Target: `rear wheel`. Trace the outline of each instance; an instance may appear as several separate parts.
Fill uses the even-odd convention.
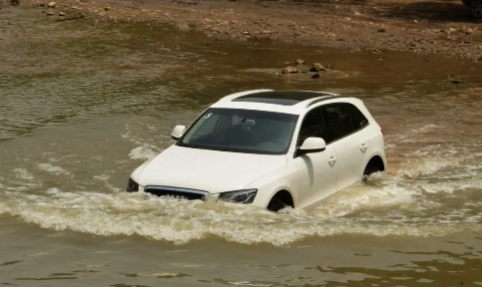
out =
[[[470,8],[472,13],[474,17],[478,19],[482,19],[482,0],[474,0],[470,1]]]
[[[369,176],[374,173],[379,172],[380,170],[376,165],[370,164],[365,168],[362,179],[363,182],[365,182],[367,181]]]

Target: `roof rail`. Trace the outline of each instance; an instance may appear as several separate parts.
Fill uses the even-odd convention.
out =
[[[306,108],[320,102],[334,98],[345,97],[337,93],[322,92],[323,94],[322,96],[318,97],[315,98],[311,100],[306,104]]]
[[[228,95],[218,100],[218,102],[222,102],[231,101],[242,96],[243,96],[254,93],[264,92],[273,91],[273,89],[254,89],[256,90],[251,90],[235,93]]]

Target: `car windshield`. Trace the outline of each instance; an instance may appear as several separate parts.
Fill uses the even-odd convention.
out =
[[[267,154],[285,154],[289,147],[294,129],[298,116],[290,114],[264,111],[220,108],[211,108],[204,112],[185,134],[177,145],[188,147],[236,152]]]

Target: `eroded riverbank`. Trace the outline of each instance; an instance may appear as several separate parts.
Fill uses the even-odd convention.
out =
[[[303,47],[272,42],[253,44],[221,41],[206,46],[209,38],[195,31],[181,32],[166,25],[94,22],[87,18],[74,21],[54,22],[34,9],[0,9],[0,37],[5,44],[0,55],[0,231],[0,283],[22,286],[45,282],[53,286],[101,285],[118,286],[191,286],[195,285],[306,286],[442,286],[476,286],[482,281],[478,267],[482,264],[481,172],[482,138],[480,112],[480,76],[473,62],[435,56],[390,52],[379,54],[323,48]],[[187,124],[207,105],[228,92],[261,87],[326,90],[355,95],[363,99],[386,132],[389,169],[386,176],[372,179],[369,185],[355,185],[309,214],[297,210],[277,215],[246,206],[176,201],[123,192],[128,174],[136,166],[172,143],[168,134],[176,123]],[[309,63],[320,62],[333,64],[334,69],[314,80],[307,74],[280,75],[280,68],[300,57]]]

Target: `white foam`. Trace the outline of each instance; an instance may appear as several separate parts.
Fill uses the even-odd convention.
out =
[[[107,175],[99,175],[97,176],[93,176],[94,179],[104,182],[108,181],[110,177]]]
[[[4,180],[6,184],[0,184],[0,186],[6,190],[10,191],[14,191],[21,192],[28,191],[42,186],[42,183],[38,180],[36,180],[34,174],[28,171],[24,168],[15,168],[11,171],[13,171],[13,177],[6,177]]]
[[[138,159],[145,160],[149,160],[155,157],[158,153],[151,148],[153,147],[143,146],[142,146],[134,148],[129,154],[129,156],[131,159],[140,160]]]
[[[272,284],[266,284],[253,282],[247,281],[230,281],[229,284],[239,286],[244,286],[261,287],[268,287],[274,285]]]
[[[379,174],[372,175],[367,184],[356,184],[339,193],[310,213],[299,209],[287,208],[276,214],[248,205],[167,199],[141,193],[124,193],[110,185],[108,175],[93,176],[93,180],[101,183],[95,192],[68,192],[53,187],[39,194],[19,193],[18,188],[29,192],[35,185],[35,175],[24,169],[14,169],[14,179],[20,179],[19,187],[10,187],[10,179],[5,179],[9,184],[6,192],[0,193],[0,214],[5,213],[48,229],[59,230],[70,230],[102,236],[122,235],[127,236],[136,235],[155,240],[161,240],[181,244],[215,235],[230,241],[246,244],[268,243],[279,246],[291,244],[310,237],[322,237],[343,234],[362,234],[374,236],[416,236],[443,235],[464,230],[482,231],[482,197],[475,194],[482,191],[482,180],[477,175],[482,167],[472,155],[471,150],[460,147],[421,144],[412,150],[406,148],[400,139],[391,139],[390,148],[400,159],[400,169],[395,169],[394,176]],[[148,160],[157,155],[163,144],[158,147],[126,134],[137,142],[137,146],[130,151],[129,158],[135,160]],[[61,167],[43,163],[37,167],[54,174],[70,174]],[[436,130],[436,126],[414,129],[419,133]],[[100,189],[114,192],[102,193]],[[420,142],[416,137],[411,139]]]
[[[59,166],[55,166],[49,163],[41,163],[37,165],[39,169],[43,170],[55,175],[70,175],[72,174],[68,171]]]
[[[440,216],[436,225],[432,218],[403,217],[404,208],[394,208],[398,213],[372,213],[365,216],[346,217],[342,215],[363,210],[370,210],[402,203],[425,207],[424,203],[414,199],[415,192],[407,190],[393,182],[386,186],[376,187],[369,187],[365,190],[360,186],[332,201],[313,214],[298,213],[276,214],[251,206],[234,204],[193,201],[182,201],[173,199],[159,198],[145,193],[123,193],[109,194],[94,192],[63,192],[57,188],[51,188],[42,195],[7,192],[0,195],[0,212],[16,216],[27,222],[34,223],[44,228],[56,230],[70,230],[102,236],[121,235],[129,236],[134,235],[181,244],[211,236],[217,236],[230,241],[246,244],[269,243],[276,245],[286,245],[312,236],[321,237],[349,233],[382,236],[392,235],[415,236],[441,235],[462,230],[466,228],[481,231],[480,218],[451,220]],[[464,215],[464,210],[452,216]],[[411,212],[418,208],[408,207]]]
[[[58,188],[54,187],[55,188],[50,188],[45,192],[50,195],[55,195],[61,193],[61,192]]]
[[[309,214],[324,218],[337,217],[341,217],[360,209],[380,208],[384,207],[405,205],[413,203],[414,197],[417,193],[414,190],[408,189],[400,185],[395,181],[382,186],[372,186],[362,183],[356,184],[337,194],[327,202],[321,205]]]
[[[34,175],[26,170],[25,168],[14,168],[13,170],[17,178],[23,180],[30,181],[34,180]]]

